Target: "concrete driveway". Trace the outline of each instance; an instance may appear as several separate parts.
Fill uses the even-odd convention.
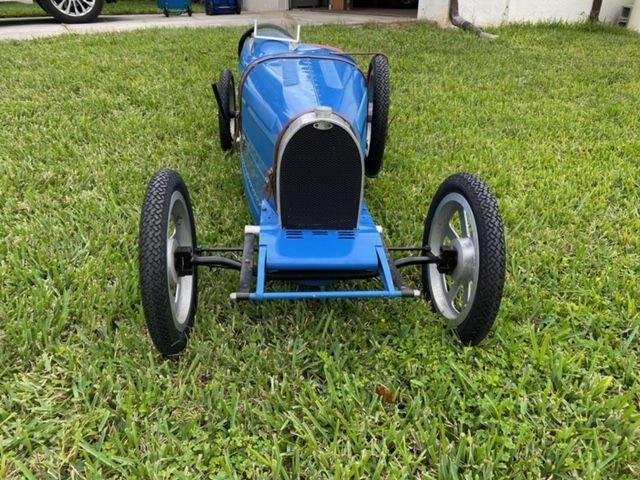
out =
[[[186,15],[166,17],[160,14],[100,16],[96,22],[88,24],[71,25],[57,23],[52,19],[44,17],[15,19],[0,19],[0,40],[23,40],[71,33],[84,34],[127,31],[146,28],[171,27],[198,27],[241,26],[251,24],[256,18],[266,22],[272,22],[282,18],[286,14],[281,12],[258,13],[244,12],[240,15],[208,16],[204,14],[194,14],[191,18]],[[333,24],[355,25],[367,23],[381,23],[385,24],[404,23],[416,21],[415,12],[398,10],[380,10],[345,12],[333,12],[326,10],[290,10],[286,15],[295,19],[299,24],[306,25]]]

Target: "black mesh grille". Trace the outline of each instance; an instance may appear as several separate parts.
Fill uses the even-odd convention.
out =
[[[315,229],[356,229],[359,213],[359,204],[363,178],[362,168],[359,150],[352,137],[341,127],[334,125],[329,129],[320,130],[311,123],[296,132],[285,148],[279,167],[279,193],[281,222],[284,228]]]

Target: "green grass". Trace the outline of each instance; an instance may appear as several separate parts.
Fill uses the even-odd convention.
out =
[[[459,31],[414,25],[405,27],[305,28],[307,40],[328,42],[348,50],[387,51],[392,69],[392,119],[384,174],[366,184],[369,206],[393,244],[416,244],[432,194],[446,176],[461,169],[478,173],[490,183],[498,198],[507,229],[508,275],[504,301],[494,332],[479,348],[464,348],[422,301],[234,304],[227,299],[238,278],[233,272],[202,272],[197,327],[186,351],[177,361],[163,361],[151,347],[141,312],[137,273],[138,213],[147,182],[155,170],[170,166],[181,172],[191,191],[201,243],[238,245],[249,217],[245,207],[237,153],[223,155],[218,147],[215,109],[209,83],[222,68],[235,65],[235,44],[242,29],[152,30],[117,35],[73,36],[2,45],[0,56],[0,318],[0,478],[432,478],[451,479],[526,478],[637,479],[640,474],[640,304],[638,293],[640,239],[640,44],[638,35],[611,28],[553,26],[501,28],[497,42],[487,42]],[[381,403],[374,390],[381,383],[397,394],[397,404]],[[418,271],[408,277],[418,285]]]
[[[105,3],[102,11],[102,15],[108,15],[156,13],[161,14],[155,1],[145,0],[119,0],[115,3]],[[27,4],[15,2],[0,2],[0,18],[31,17],[47,16],[47,13],[43,10],[35,3],[31,4]],[[193,3],[193,8],[194,12],[204,12],[204,8],[203,3]]]

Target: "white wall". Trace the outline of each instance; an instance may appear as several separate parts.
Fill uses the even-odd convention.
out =
[[[635,5],[632,11],[628,21],[627,28],[640,32],[640,0]]]
[[[449,0],[419,0],[417,17],[419,19],[428,20],[436,23],[441,26],[444,26],[448,24],[448,16]]]
[[[289,0],[243,0],[242,5],[243,11],[254,12],[282,11],[288,10],[289,6]]]
[[[512,22],[564,21],[573,22],[587,20],[593,0],[459,0],[459,12],[462,17],[480,26],[497,25]],[[448,25],[448,0],[420,0],[417,18],[434,21],[441,25]],[[607,23],[615,23],[623,5],[633,4],[633,0],[603,0],[600,16],[601,21]]]

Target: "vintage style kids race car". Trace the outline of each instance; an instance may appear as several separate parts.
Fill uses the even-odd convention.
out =
[[[494,195],[478,177],[467,173],[454,174],[440,185],[426,214],[422,243],[412,247],[390,247],[385,240],[382,227],[375,222],[363,197],[366,176],[375,177],[382,169],[387,131],[390,85],[387,58],[382,54],[373,54],[367,73],[361,71],[353,56],[331,47],[299,42],[300,29],[293,35],[281,26],[257,23],[240,38],[238,48],[240,77],[237,95],[232,71],[224,70],[212,86],[218,106],[220,143],[223,151],[239,146],[246,200],[255,224],[245,226],[243,247],[205,247],[198,245],[190,196],[180,174],[169,169],[156,173],[148,186],[141,215],[139,257],[143,310],[153,343],[165,356],[183,351],[196,314],[198,266],[238,270],[238,287],[229,297],[237,301],[328,299],[419,298],[424,294],[434,309],[448,320],[464,343],[476,344],[487,335],[497,314],[502,296],[505,273],[505,248],[502,222]],[[402,268],[421,267],[422,289],[409,286],[401,274]],[[408,256],[393,258],[401,252]]]

